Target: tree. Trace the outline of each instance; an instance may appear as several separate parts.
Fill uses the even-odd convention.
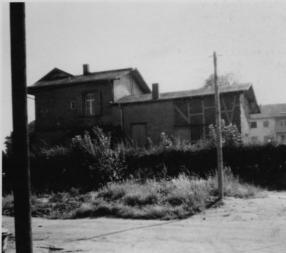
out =
[[[236,83],[234,76],[232,73],[227,73],[229,74],[218,76],[218,85],[221,86],[228,86],[232,85]],[[211,87],[214,85],[214,74],[211,74],[205,81],[205,83],[204,88]]]

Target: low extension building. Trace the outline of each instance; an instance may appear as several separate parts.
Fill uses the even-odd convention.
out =
[[[161,132],[194,142],[207,136],[209,125],[215,123],[214,91],[212,87],[204,87],[200,89],[176,92],[160,93],[158,84],[152,84],[152,92],[138,70],[131,68],[89,73],[88,65],[83,65],[83,74],[76,76],[56,68],[51,71],[32,86],[28,87],[28,93],[35,96],[36,117],[35,130],[39,137],[49,143],[56,143],[64,132],[74,129],[86,129],[97,125],[102,127],[107,126],[121,129],[124,133],[138,145],[143,146],[146,142],[147,137],[151,138],[153,142],[158,143]],[[252,84],[235,84],[220,87],[221,99],[222,117],[227,124],[235,124],[241,133],[244,141],[248,140],[250,115],[261,112],[257,104]]]

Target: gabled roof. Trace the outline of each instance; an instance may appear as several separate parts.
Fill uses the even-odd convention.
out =
[[[177,99],[192,97],[196,97],[210,95],[214,94],[214,90],[213,87],[207,86],[209,87],[205,87],[198,89],[192,90],[178,91],[174,92],[160,93],[160,95],[158,99],[154,100],[152,98],[152,94],[146,94],[134,96],[134,95],[124,97],[118,100],[117,103],[122,104],[138,103],[149,102],[163,101]],[[220,92],[223,93],[240,92],[244,92],[246,96],[252,103],[253,104],[252,109],[253,113],[256,113],[260,111],[258,106],[256,100],[252,85],[249,83],[245,83],[247,84],[236,84],[225,86],[221,86],[220,88]]]
[[[181,98],[190,97],[209,95],[214,94],[214,89],[211,87],[205,87],[203,88],[191,90],[179,91],[162,93],[161,92],[159,98],[155,101],[160,100],[165,100]],[[141,95],[137,95],[137,96],[132,95],[124,97],[119,100],[118,99],[118,103],[134,103],[141,102],[152,101],[152,94],[145,94]],[[241,84],[237,85],[223,86],[220,88],[220,92],[224,93],[228,92],[245,91],[250,89],[251,85],[252,84]]]
[[[119,78],[122,76],[129,74],[133,76],[137,81],[143,92],[150,92],[150,89],[137,69],[130,68],[110,70],[106,71],[95,72],[89,73],[85,75],[72,75],[59,69],[55,68],[42,78],[33,85],[28,87],[28,92],[31,93],[34,91],[42,90],[43,88],[60,87],[89,82],[97,81],[102,80],[114,80]],[[65,77],[63,73],[66,73]],[[60,78],[55,78],[58,76]]]
[[[50,81],[57,80],[69,77],[72,77],[73,75],[57,68],[54,68],[38,81],[35,83],[41,84],[41,83]]]
[[[282,117],[286,117],[286,103],[281,103],[279,104],[273,104],[261,105],[260,108],[261,109],[261,113],[257,114],[250,115],[252,119],[267,118]]]

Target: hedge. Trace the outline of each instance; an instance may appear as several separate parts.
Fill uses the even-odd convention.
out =
[[[216,150],[212,148],[200,150],[191,150],[171,148],[156,148],[152,150],[143,150],[133,149],[116,151],[109,149],[105,152],[104,156],[96,156],[86,150],[72,147],[55,147],[48,151],[38,153],[31,156],[31,177],[32,187],[34,191],[41,191],[50,190],[57,191],[64,190],[75,187],[85,191],[100,187],[111,181],[119,180],[123,180],[127,178],[134,177],[139,179],[175,177],[182,173],[204,177],[214,173],[216,169]],[[273,189],[286,189],[286,146],[281,145],[279,146],[268,145],[264,146],[232,146],[223,148],[224,166],[231,168],[232,172],[243,180],[247,182]],[[11,191],[12,165],[13,159],[8,155],[3,152],[3,192]],[[101,163],[96,160],[100,157]]]
[[[264,146],[241,146],[225,147],[223,150],[224,166],[231,168],[232,172],[245,181],[255,184],[275,189],[286,189],[286,146],[280,145],[281,146],[266,145]],[[134,174],[141,177],[153,175],[154,176],[176,176],[182,172],[191,175],[195,175],[203,177],[213,174],[216,170],[216,150],[214,148],[196,151],[190,151],[166,149],[154,154],[136,154],[126,155],[126,161],[127,165],[126,176],[129,174]]]

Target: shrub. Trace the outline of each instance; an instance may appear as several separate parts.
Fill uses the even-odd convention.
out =
[[[113,181],[119,180],[121,175],[121,170],[125,167],[121,160],[120,153],[115,150],[111,148],[111,138],[103,133],[102,129],[97,127],[93,128],[93,137],[95,138],[91,138],[87,131],[83,136],[76,136],[72,141],[72,152],[75,157],[79,158],[80,163],[79,166],[86,171],[88,176],[91,183],[93,182],[96,187],[102,186],[108,182]]]
[[[84,191],[98,188],[111,181],[115,181],[120,179],[120,174],[124,167],[124,163],[122,162],[121,153],[117,150],[111,148],[111,137],[104,134],[100,128],[94,128],[90,135],[87,131],[81,136],[76,136],[72,141],[72,145],[63,147],[59,145],[51,147],[44,147],[31,154],[30,159],[31,180],[33,191],[43,192],[44,191],[57,191],[68,190],[73,187],[80,188]],[[13,163],[13,156],[12,152],[3,153],[3,167],[4,177],[3,179],[5,192],[11,191],[11,183]]]
[[[224,120],[222,120],[222,127],[221,125],[222,133],[222,140],[223,146],[229,147],[230,146],[238,146],[242,144],[241,134],[240,133],[236,125],[231,124],[227,125],[226,125]],[[216,132],[216,128],[212,123],[209,127],[209,142],[214,148],[216,145],[217,136]]]
[[[169,180],[164,179],[158,180],[148,180],[144,183],[133,180],[127,180],[120,182],[114,182],[110,183],[98,190],[87,193],[81,193],[76,189],[72,189],[67,192],[62,192],[46,194],[32,195],[32,215],[37,217],[58,218],[72,218],[93,217],[108,216],[125,218],[148,219],[174,219],[187,217],[204,209],[211,203],[216,200],[217,192],[217,180],[216,176],[210,176],[205,179],[190,177],[182,174],[177,177]],[[244,198],[254,196],[259,190],[258,188],[242,183],[228,171],[225,178],[225,195]],[[13,215],[13,195],[7,195],[2,198],[3,214],[8,215]]]
[[[177,177],[170,180],[162,179],[158,181],[154,180],[148,180],[144,183],[140,183],[133,180],[129,180],[119,183],[111,183],[104,187],[96,193],[89,203],[83,203],[80,208],[71,213],[71,217],[75,218],[108,216],[126,218],[149,219],[170,219],[185,218],[206,208],[206,206],[214,201],[217,195],[217,180],[216,176],[210,176],[206,179],[194,178],[182,174]],[[253,186],[251,187],[240,182],[228,172],[227,183],[225,189],[225,195],[245,198],[254,196],[259,190]],[[236,187],[229,189],[231,185],[238,185]]]
[[[32,189],[37,192],[50,191],[66,191],[73,187],[79,188],[83,191],[89,191],[103,186],[110,182],[124,180],[133,178],[144,182],[149,179],[166,179],[176,177],[180,174],[205,178],[215,173],[217,165],[215,148],[207,139],[194,144],[183,142],[162,134],[160,146],[150,145],[149,149],[126,146],[122,144],[112,148],[111,138],[98,128],[94,128],[92,132],[88,132],[74,138],[71,146],[57,146],[40,149],[31,156],[31,173]],[[232,133],[230,138],[225,134],[227,140],[223,148],[224,166],[231,168],[233,174],[250,183],[273,189],[286,189],[286,146],[263,145],[255,146],[247,146],[239,145],[239,141],[234,138],[236,134]],[[13,165],[13,158],[11,152],[3,153],[3,193],[11,191],[11,169]],[[227,126],[227,132],[236,131],[234,126]]]
[[[12,194],[8,194],[3,197],[2,198],[2,214],[5,215],[14,215],[14,199]]]

